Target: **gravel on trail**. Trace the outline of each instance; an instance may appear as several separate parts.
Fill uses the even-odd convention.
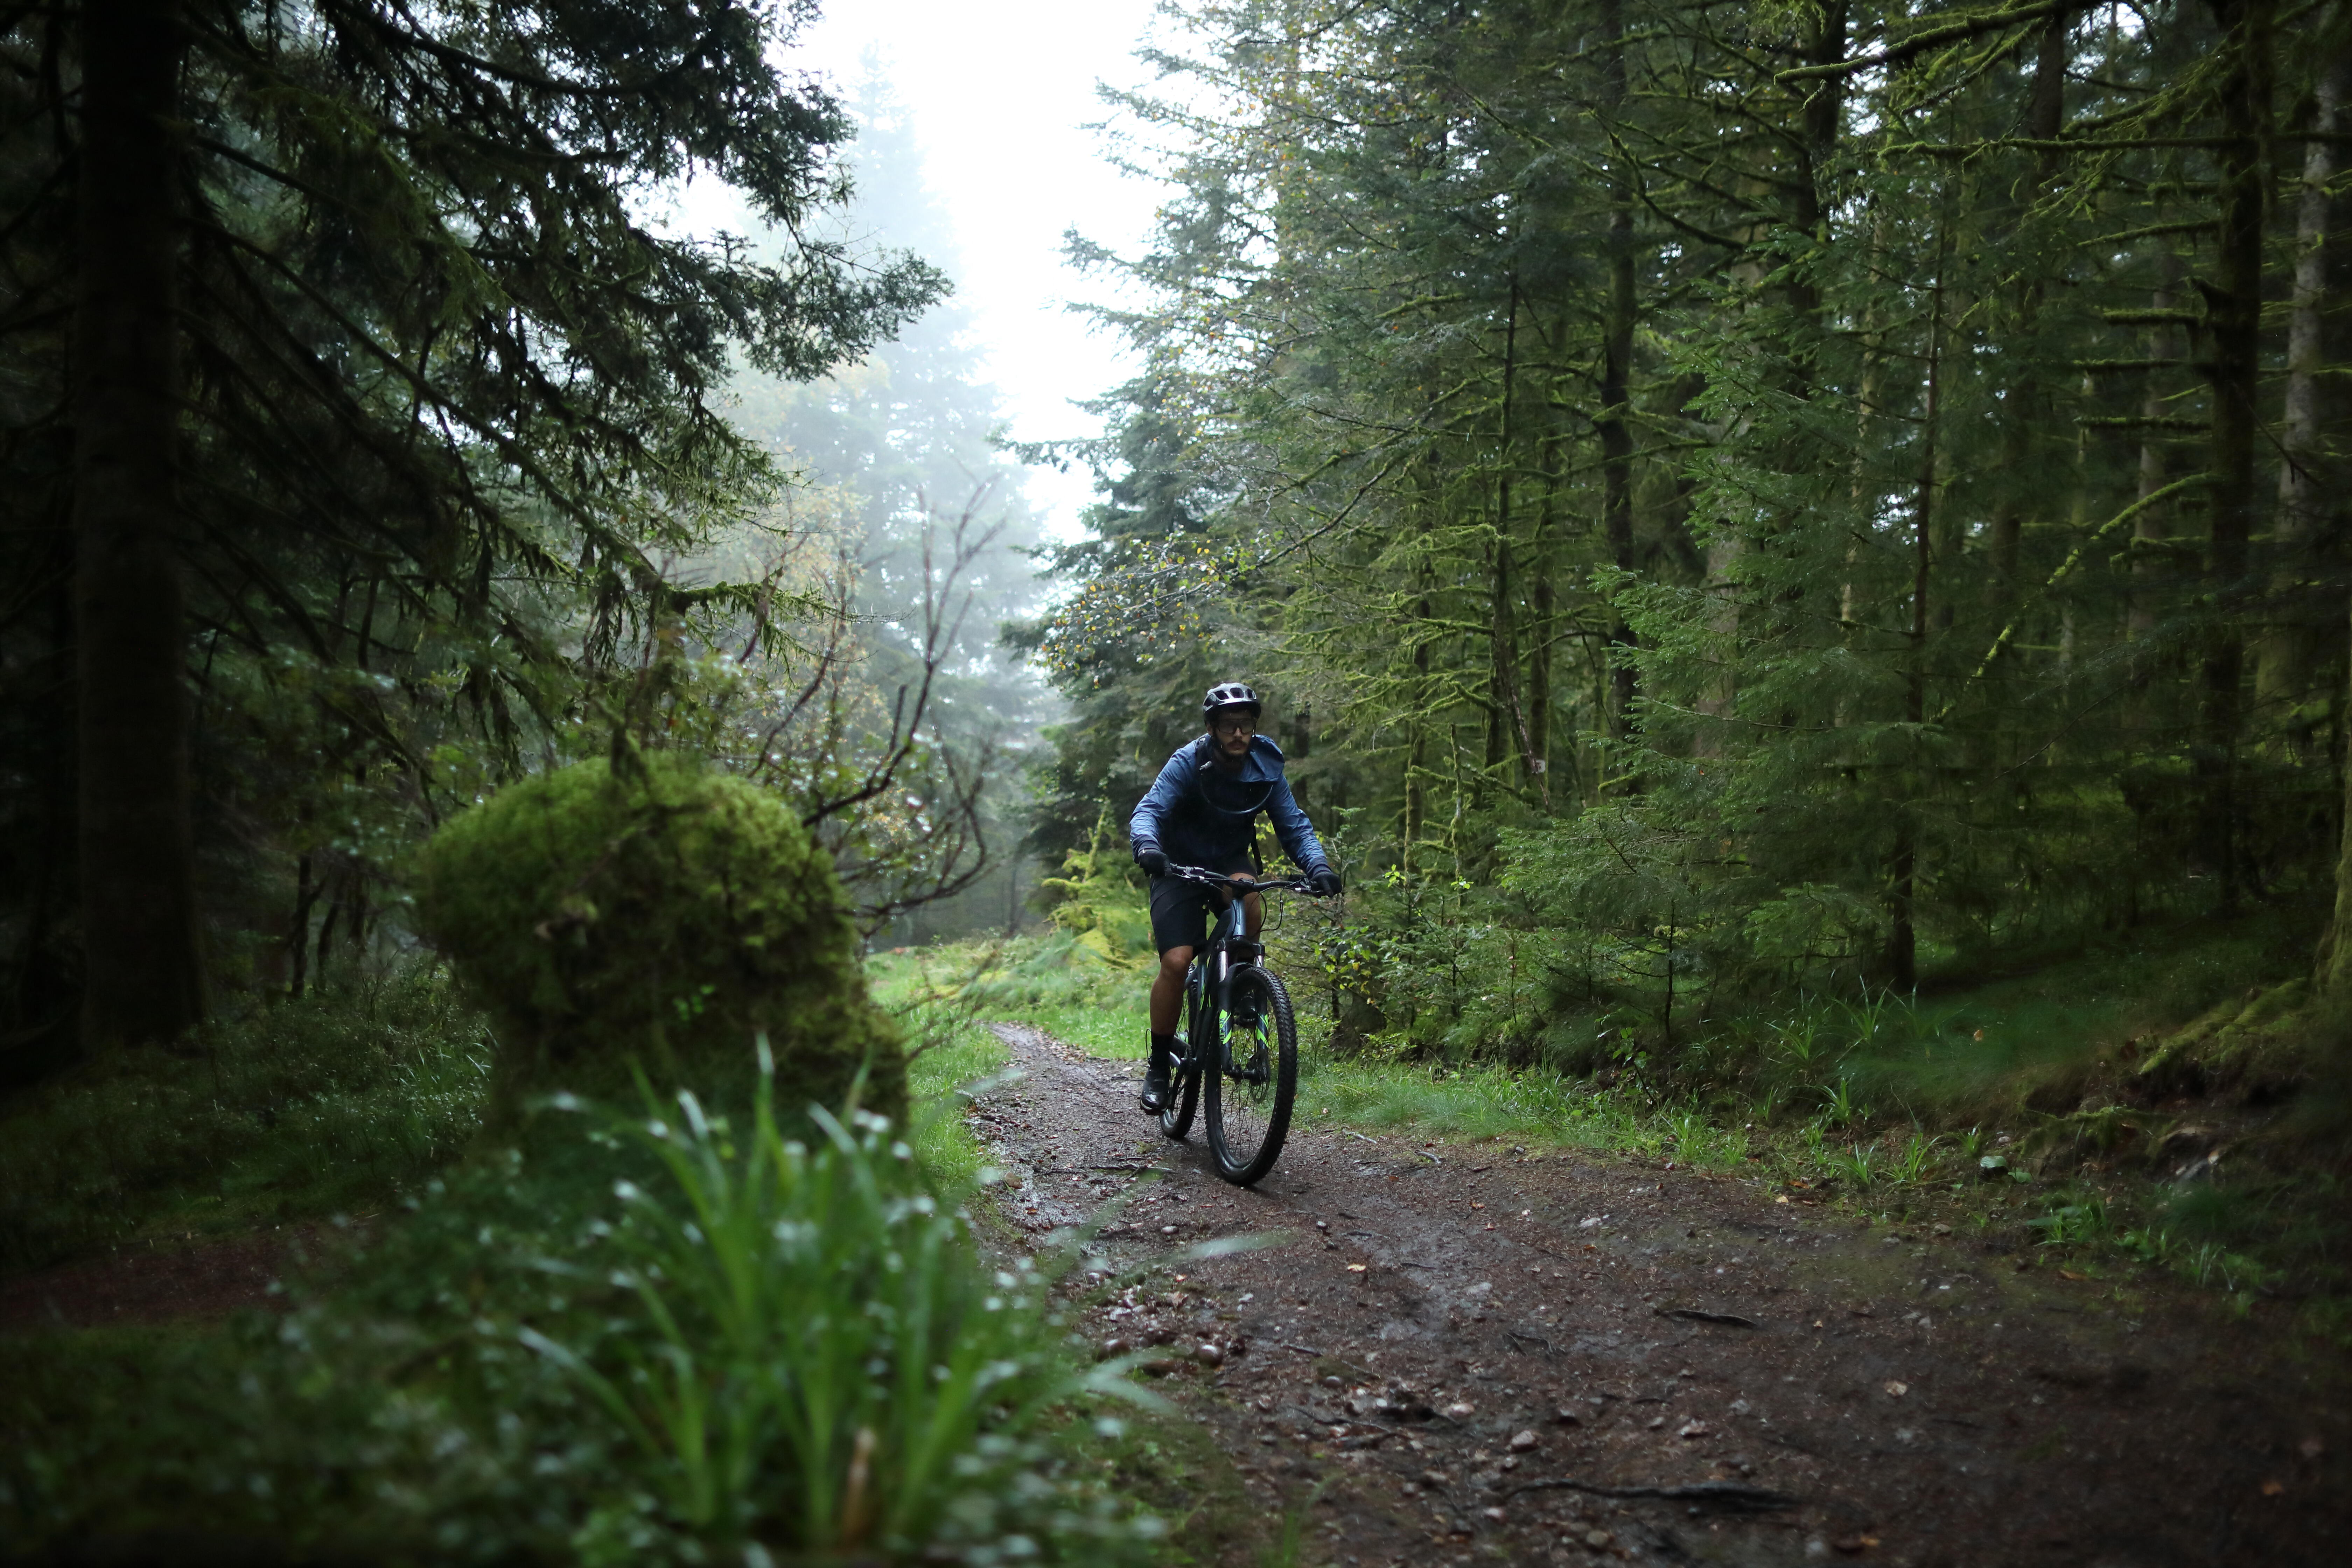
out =
[[[1249,1517],[1210,1539],[1226,1562],[1253,1562],[1286,1512],[1307,1511],[1302,1562],[1339,1565],[1633,1563],[2158,1565],[2352,1563],[2352,1385],[2343,1355],[2286,1334],[2282,1307],[2232,1318],[2215,1297],[2137,1269],[2124,1279],[2090,1279],[1936,1226],[1873,1228],[1759,1180],[1703,1174],[1624,1156],[1318,1129],[1309,1084],[1281,1163],[1253,1190],[1219,1181],[1201,1137],[1171,1142],[1136,1107],[1140,1063],[1091,1058],[1029,1026],[1000,1024],[1014,1066],[967,1108],[969,1120],[1005,1178],[994,1194],[1005,1225],[1041,1241],[1100,1226],[1068,1286],[1100,1354],[1145,1354],[1143,1375],[1201,1426],[1205,1468],[1178,1502]]]

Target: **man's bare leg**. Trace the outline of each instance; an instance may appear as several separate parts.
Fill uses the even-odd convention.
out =
[[[1157,1112],[1162,1108],[1170,1092],[1176,1052],[1174,1036],[1179,1025],[1187,970],[1195,949],[1190,946],[1179,946],[1164,951],[1150,990],[1149,1011],[1150,1039],[1140,1103],[1147,1112]]]
[[[1160,954],[1160,966],[1150,988],[1150,1031],[1156,1036],[1171,1036],[1176,1033],[1180,1020],[1185,978],[1194,950],[1187,945],[1169,949]]]

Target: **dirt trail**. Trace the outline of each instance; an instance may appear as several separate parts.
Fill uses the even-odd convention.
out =
[[[1162,1384],[1232,1460],[1257,1525],[1307,1509],[1306,1562],[1339,1564],[1881,1562],[1900,1564],[2342,1564],[2352,1560],[2352,1401],[2345,1358],[2298,1352],[2262,1319],[2237,1322],[2169,1281],[2073,1279],[1954,1235],[1872,1230],[1740,1179],[1674,1171],[1626,1158],[1300,1130],[1266,1181],[1245,1192],[1217,1180],[1200,1137],[1172,1144],[1134,1106],[1139,1063],[1093,1060],[1026,1026],[995,1026],[1024,1073],[972,1108],[974,1125],[1009,1173],[1003,1211],[1023,1228],[1046,1234],[1125,1200],[1097,1248],[1119,1269],[1172,1258],[1211,1237],[1285,1232],[1270,1248],[1185,1263],[1091,1310],[1096,1340],[1158,1347]],[[1234,1511],[1235,1478],[1202,1474],[1188,1502]]]
[[[278,1287],[282,1276],[324,1242],[318,1225],[296,1225],[243,1236],[166,1245],[154,1241],[118,1247],[104,1254],[0,1279],[0,1336],[48,1330],[157,1324],[194,1318],[220,1317],[247,1309],[280,1310],[289,1303]]]

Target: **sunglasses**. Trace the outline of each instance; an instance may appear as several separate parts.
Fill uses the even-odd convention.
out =
[[[1220,718],[1212,721],[1213,728],[1217,733],[1229,735],[1255,733],[1257,721],[1248,718],[1223,719]]]

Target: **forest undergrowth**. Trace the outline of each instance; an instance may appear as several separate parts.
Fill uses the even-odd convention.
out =
[[[7,1174],[9,1270],[148,1243],[175,1249],[296,1220],[319,1223],[289,1280],[284,1314],[1,1336],[0,1552],[94,1537],[134,1541],[150,1530],[444,1563],[548,1553],[577,1562],[702,1560],[707,1552],[951,1552],[959,1561],[1126,1561],[1149,1552],[1157,1522],[1106,1484],[1135,1396],[1116,1365],[1099,1370],[1065,1347],[1050,1288],[1069,1258],[1020,1255],[974,1229],[970,1202],[986,1179],[955,1091],[1002,1065],[1002,1048],[967,1018],[917,1003],[893,1009],[911,1040],[909,1128],[856,1112],[799,1137],[741,1084],[624,1110],[572,1101],[541,1112],[519,1141],[478,1136],[491,1094],[483,1023],[437,970],[423,966],[226,1025],[184,1056],[149,1053],[11,1104],[0,1127]],[[96,1164],[58,1158],[77,1142],[98,1141],[115,1157]],[[106,1170],[103,1186],[63,1182],[60,1167]]]

